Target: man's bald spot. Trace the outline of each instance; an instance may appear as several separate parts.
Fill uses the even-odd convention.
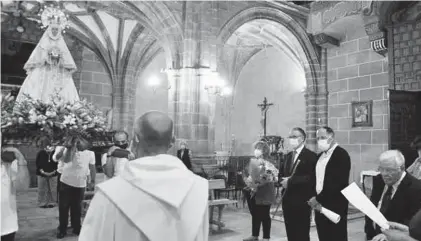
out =
[[[173,122],[170,117],[166,114],[162,112],[156,111],[151,111],[144,114],[138,118],[135,124],[135,133],[138,138],[142,141],[150,146],[157,146],[168,147],[169,144],[171,144],[173,135]]]

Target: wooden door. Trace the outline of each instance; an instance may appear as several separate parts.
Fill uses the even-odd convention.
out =
[[[407,167],[413,163],[417,156],[417,151],[410,149],[410,144],[417,135],[421,135],[421,91],[407,91],[389,90],[390,108],[390,115],[389,132],[390,136],[389,147],[391,149],[398,149],[404,154],[406,161],[406,165]]]

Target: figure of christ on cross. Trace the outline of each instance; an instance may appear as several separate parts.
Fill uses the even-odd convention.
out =
[[[269,107],[273,105],[273,103],[268,103],[267,99],[265,96],[262,104],[258,104],[258,106],[261,110],[261,122],[263,133],[263,137],[267,136],[266,135],[266,128],[267,120],[266,122],[267,116],[267,112],[269,108]]]

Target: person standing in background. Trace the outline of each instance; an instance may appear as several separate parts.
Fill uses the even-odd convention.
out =
[[[91,177],[91,181],[90,186],[95,186],[95,178],[96,174],[95,163],[96,161],[94,152],[88,150],[88,144],[81,141],[78,141],[76,145],[76,151],[74,155],[70,153],[71,149],[65,148],[62,155],[65,157],[61,158],[65,161],[70,159],[68,163],[64,163],[60,180],[59,209],[59,229],[56,237],[60,239],[66,236],[69,215],[69,209],[70,211],[71,223],[74,234],[79,235],[81,227],[82,202],[84,197],[85,189],[87,186],[87,172],[90,171]],[[68,158],[69,156],[73,156],[73,158]]]
[[[282,208],[285,221],[285,225],[288,241],[309,241],[310,239],[311,209],[306,202],[315,195],[315,168],[317,161],[317,155],[305,147],[306,134],[302,128],[297,127],[292,129],[289,135],[289,139],[290,145],[293,150],[286,155],[286,159],[279,171],[279,181],[284,189],[283,191]]]
[[[111,179],[111,178],[120,174],[124,168],[128,161],[134,159],[134,155],[129,149],[129,136],[127,132],[123,131],[115,131],[113,138],[114,146],[110,147],[107,153],[103,154],[101,160],[103,169],[105,176],[105,180]]]
[[[191,150],[187,149],[187,143],[183,141],[183,142],[180,143],[180,148],[177,152],[177,157],[184,163],[186,167],[190,170],[192,169],[191,158],[192,160],[192,154]]]
[[[255,158],[250,159],[249,170],[249,176],[246,181],[246,183],[250,192],[250,199],[248,202],[252,217],[252,235],[249,237],[242,240],[245,241],[258,241],[261,226],[263,230],[263,240],[266,241],[270,240],[271,230],[271,225],[270,210],[271,206],[275,201],[275,188],[274,183],[278,182],[278,171],[274,165],[268,161],[269,159],[270,149],[267,143],[263,141],[258,141],[254,146],[254,154]]]
[[[349,180],[351,165],[350,157],[347,151],[343,148],[339,146],[335,140],[335,132],[329,127],[321,127],[316,133],[318,148],[321,152],[318,159],[315,172],[316,188],[316,195],[309,200],[309,204],[315,211],[315,219],[318,236],[320,241],[348,241],[347,227],[348,201],[341,192],[345,188],[349,185]],[[336,224],[331,221],[320,213],[322,207],[330,210],[340,215],[340,221]]]
[[[55,151],[48,141],[44,141],[41,145],[44,149],[38,152],[36,159],[36,169],[38,189],[38,206],[42,208],[50,208],[54,207],[57,203],[57,167],[57,162],[54,161],[52,157]]]

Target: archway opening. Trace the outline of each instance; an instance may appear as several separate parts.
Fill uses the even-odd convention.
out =
[[[266,96],[274,105],[268,110],[266,129],[268,135],[287,136],[289,130],[293,127],[298,126],[308,130],[309,111],[306,95],[308,88],[314,88],[315,81],[312,74],[314,65],[309,59],[308,49],[301,44],[305,41],[298,38],[296,33],[290,30],[291,26],[284,25],[281,20],[252,18],[237,25],[223,43],[224,55],[231,54],[231,59],[224,56],[225,60],[232,63],[227,69],[223,70],[227,75],[229,81],[233,87],[233,96],[223,98],[217,103],[216,128],[215,144],[217,148],[226,149],[235,144],[235,155],[250,155],[252,143],[256,141],[262,133],[261,118],[261,111],[256,104],[260,104]]]

